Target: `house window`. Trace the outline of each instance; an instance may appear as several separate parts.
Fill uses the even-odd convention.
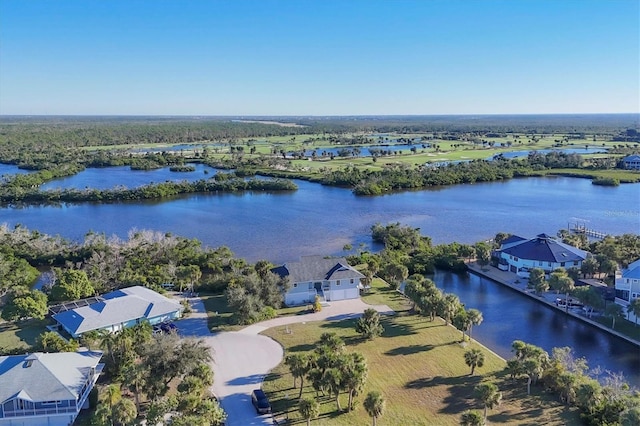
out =
[[[574,266],[578,266],[579,262],[578,261],[574,261],[573,264]]]
[[[565,265],[565,262],[561,262],[560,265],[562,267],[566,266]]]
[[[337,280],[336,283],[337,286],[340,286],[341,282],[340,284],[340,280]]]
[[[543,266],[543,262],[541,261],[539,261],[538,264],[539,266]]]
[[[551,262],[547,262],[547,266],[550,267],[552,266],[552,263]]]
[[[517,257],[513,257],[513,260],[517,262],[518,260],[519,262],[519,258]]]
[[[313,290],[314,286],[313,287],[313,283],[309,283],[308,285],[308,289],[311,290]]]
[[[350,283],[353,284],[355,280],[354,279],[350,279]]]
[[[293,286],[295,288],[299,285],[296,283],[294,283]]]

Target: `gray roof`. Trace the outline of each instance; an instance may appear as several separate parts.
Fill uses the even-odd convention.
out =
[[[22,399],[35,402],[44,401],[67,400],[76,400],[80,394],[82,387],[89,377],[92,368],[96,368],[103,352],[89,351],[83,352],[37,353],[13,356],[0,356],[0,404],[18,396]]]
[[[74,335],[80,334],[88,331],[105,328],[109,326],[143,318],[151,318],[172,313],[183,309],[180,303],[142,286],[135,286],[114,291],[101,296],[105,300],[53,315],[53,318],[61,324]]]
[[[348,264],[345,258],[325,258],[316,254],[315,256],[303,256],[299,262],[288,262],[281,266],[272,269],[273,272],[283,277],[289,277],[290,281],[296,283],[296,282],[319,281],[358,278],[362,278],[365,276],[359,272]]]
[[[535,238],[528,240],[524,240],[520,242],[502,249],[501,252],[523,259],[557,263],[579,261],[586,259],[588,252],[558,241],[553,237],[546,234],[538,234]]]

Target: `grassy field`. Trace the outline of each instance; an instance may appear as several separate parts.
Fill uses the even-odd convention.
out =
[[[461,413],[468,409],[482,409],[473,398],[474,386],[483,381],[495,381],[503,393],[503,402],[499,407],[489,412],[488,421],[492,424],[534,424],[557,425],[579,424],[577,414],[559,403],[540,388],[533,387],[531,396],[526,396],[526,381],[513,382],[504,375],[505,360],[475,342],[460,343],[461,333],[439,319],[432,322],[425,318],[409,313],[409,303],[398,293],[386,287],[378,280],[370,293],[362,298],[368,303],[385,303],[397,311],[397,315],[383,318],[385,333],[374,341],[364,341],[354,330],[354,320],[330,322],[316,322],[290,325],[287,330],[280,328],[269,329],[263,333],[281,343],[285,349],[285,354],[311,351],[322,333],[335,332],[344,339],[348,351],[360,351],[368,361],[369,375],[364,394],[357,398],[355,411],[348,413],[338,413],[334,398],[320,396],[321,416],[312,424],[325,425],[368,425],[372,422],[361,405],[365,394],[372,390],[381,391],[387,402],[386,411],[378,423],[385,425],[458,425]],[[263,385],[271,400],[277,418],[289,418],[288,424],[304,424],[297,410],[297,397],[299,390],[293,388],[293,379],[287,367],[281,364],[268,375]],[[486,356],[485,364],[471,376],[469,367],[464,363],[463,353],[470,348],[480,348]],[[306,384],[302,396],[315,396],[315,391]],[[347,405],[348,396],[344,394],[340,397],[343,408]]]
[[[588,178],[592,179],[597,178],[607,178],[616,179],[623,183],[633,183],[640,182],[640,174],[636,171],[615,169],[609,170],[596,170],[574,169],[553,169],[549,170],[540,171],[540,175],[557,175]]]
[[[368,361],[369,375],[364,393],[373,390],[380,390],[387,401],[386,411],[379,424],[392,425],[458,425],[461,413],[468,409],[480,409],[473,396],[474,386],[483,381],[495,381],[503,393],[503,403],[497,408],[490,411],[488,421],[492,424],[535,424],[556,425],[579,424],[575,413],[561,405],[538,388],[534,388],[531,396],[526,396],[526,382],[513,382],[504,376],[503,371],[505,364],[502,359],[475,343],[467,343],[465,348],[460,342],[460,332],[438,320],[431,322],[424,318],[406,314],[385,318],[383,322],[385,329],[384,335],[373,341],[364,341],[354,332],[354,320],[289,325],[289,334],[279,328],[268,330],[264,333],[280,342],[288,353],[310,351],[323,332],[334,331],[348,343],[348,350],[361,352]],[[276,415],[290,418],[289,424],[299,424],[303,422],[297,410],[297,389],[293,388],[293,377],[282,363],[266,379],[263,386],[269,395]],[[321,417],[313,424],[326,425],[368,425],[371,421],[361,406],[363,395],[358,398],[356,409],[350,413],[338,413],[334,398],[321,397]],[[464,362],[463,353],[470,348],[481,348],[486,356],[485,366],[477,369],[475,375],[469,375],[470,369]],[[305,386],[303,395],[313,396],[315,391],[309,386]],[[347,405],[347,394],[341,396],[342,407]]]
[[[0,355],[2,354],[2,350],[27,349],[36,344],[36,338],[41,334],[46,331],[46,327],[50,322],[47,320],[28,320],[18,324],[14,323],[0,323]]]

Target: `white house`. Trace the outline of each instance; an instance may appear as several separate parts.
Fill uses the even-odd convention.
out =
[[[348,264],[345,258],[324,258],[320,256],[303,256],[299,262],[290,262],[271,270],[283,278],[288,278],[290,287],[285,296],[285,304],[290,306],[313,302],[318,294],[322,300],[329,301],[358,298],[360,281],[365,276]]]
[[[615,289],[616,295],[615,302],[621,305],[628,320],[635,322],[637,317],[632,313],[627,313],[626,309],[632,300],[640,298],[640,258],[632,263],[625,269],[622,272],[621,276],[615,278]]]
[[[147,321],[152,325],[166,321],[180,318],[184,309],[180,303],[145,287],[135,286],[114,291],[98,297],[94,303],[84,306],[59,312],[53,315],[53,319],[75,339],[83,333],[94,330],[106,330],[112,332],[116,332],[124,328],[130,327],[143,321]]]
[[[623,159],[624,168],[626,169],[635,170],[640,170],[640,155],[631,155],[624,158]]]
[[[88,408],[88,396],[105,364],[99,363],[102,353],[93,351],[83,352],[37,353],[14,356],[0,356],[0,426],[68,426],[73,423],[81,409]]]
[[[582,263],[586,258],[588,253],[575,247],[565,244],[546,234],[539,234],[535,238],[527,239],[517,236],[512,236],[503,242],[497,253],[499,260],[499,268],[527,276],[530,269],[535,268],[543,269],[547,274],[558,268],[581,267]]]

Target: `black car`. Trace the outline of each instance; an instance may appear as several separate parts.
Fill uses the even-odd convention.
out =
[[[266,414],[271,413],[271,406],[267,397],[264,392],[260,389],[255,389],[252,393],[252,403],[256,409],[258,414]]]

